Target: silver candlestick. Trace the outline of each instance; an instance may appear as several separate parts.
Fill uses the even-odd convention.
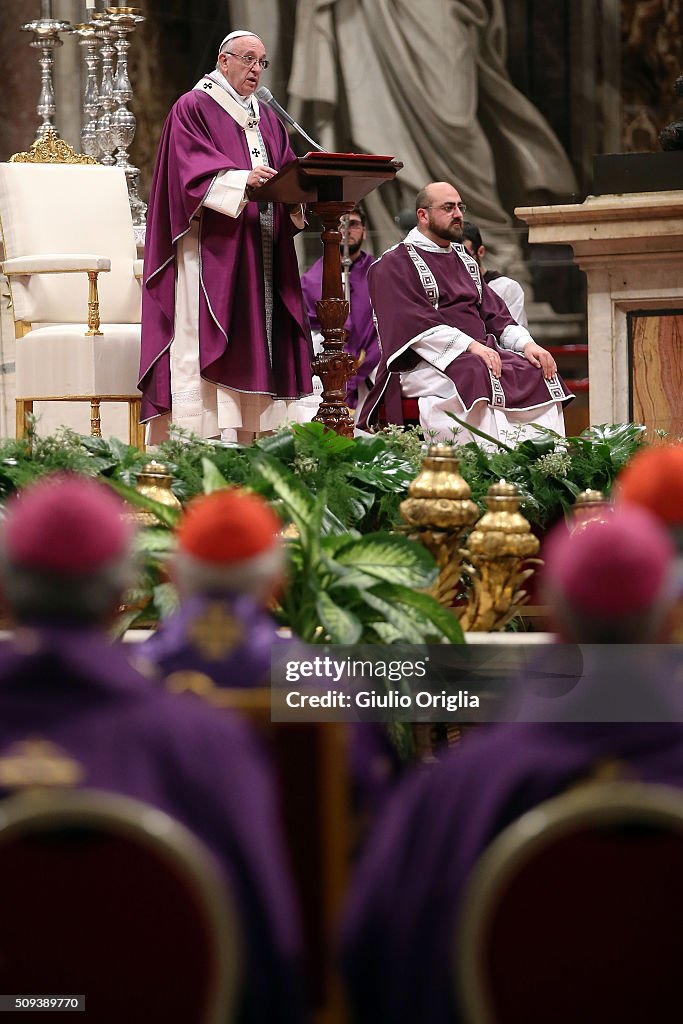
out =
[[[139,169],[130,163],[127,149],[132,143],[136,128],[136,117],[128,108],[127,103],[134,97],[128,74],[128,51],[130,46],[129,35],[145,20],[137,7],[112,6],[105,9],[116,39],[115,46],[117,54],[116,75],[114,80],[113,95],[118,106],[111,117],[111,129],[114,142],[117,148],[116,163],[126,174],[134,226],[140,227],[146,223],[146,205],[138,195]]]
[[[111,166],[115,164],[113,153],[116,147],[113,137],[111,123],[111,114],[116,104],[113,93],[113,58],[116,52],[113,44],[115,38],[108,15],[100,12],[92,14],[92,19],[95,24],[95,34],[100,42],[102,67],[99,91],[99,103],[101,112],[98,118],[96,131],[102,164]]]
[[[34,33],[34,37],[29,45],[33,48],[40,50],[39,62],[41,70],[41,89],[36,111],[41,122],[36,133],[36,140],[43,138],[49,130],[55,130],[53,120],[56,110],[53,82],[54,50],[63,45],[59,34],[72,32],[70,23],[53,19],[50,0],[41,0],[41,18],[21,26],[21,30]]]
[[[97,134],[97,115],[100,104],[97,81],[97,69],[99,61],[99,51],[101,43],[95,32],[96,23],[76,24],[73,29],[79,37],[79,45],[84,47],[84,60],[87,69],[86,78],[86,84],[83,99],[83,126],[81,134],[81,142],[83,151],[91,157],[99,158],[100,150]]]

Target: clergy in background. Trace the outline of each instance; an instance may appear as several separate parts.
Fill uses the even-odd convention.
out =
[[[146,241],[143,297],[140,387],[143,393],[143,421],[151,421],[150,443],[162,441],[171,422],[205,437],[244,442],[296,415],[294,401],[312,392],[310,334],[303,306],[293,235],[304,226],[301,208],[257,201],[258,189],[295,156],[282,123],[253,97],[263,70],[269,66],[263,41],[247,30],[229,33],[220,45],[217,66],[174,104],[162,131],[151,188]]]
[[[357,362],[355,373],[347,382],[347,403],[353,410],[362,403],[374,381],[374,373],[379,362],[380,354],[368,288],[367,275],[375,257],[363,249],[366,238],[366,214],[357,206],[348,216],[349,292],[349,316],[344,326],[347,332],[344,348]],[[321,256],[302,277],[302,289],[316,348],[322,345],[322,334],[316,306],[322,294],[323,260]]]

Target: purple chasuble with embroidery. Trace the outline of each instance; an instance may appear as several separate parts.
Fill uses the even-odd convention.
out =
[[[244,936],[245,970],[237,1020],[246,1024],[300,1024],[303,1020],[299,967],[300,947],[295,904],[280,837],[273,784],[264,754],[247,725],[225,711],[218,714],[193,697],[169,695],[156,679],[140,673],[130,663],[122,646],[110,644],[94,629],[44,627],[18,632],[17,641],[0,644],[0,764],[19,755],[27,741],[42,740],[54,745],[59,756],[73,761],[82,770],[79,785],[126,795],[151,804],[180,821],[209,846],[224,871],[236,900]]]
[[[392,373],[414,369],[422,359],[411,347],[412,340],[432,327],[451,326],[489,347],[496,347],[502,362],[502,373],[498,383],[494,382],[485,362],[477,355],[466,351],[457,356],[441,372],[451,379],[467,412],[479,400],[501,409],[518,410],[538,408],[573,398],[560,379],[551,392],[545,382],[543,372],[517,353],[501,349],[496,342],[506,327],[515,323],[505,304],[484,281],[481,286],[481,298],[475,281],[456,251],[435,252],[415,246],[414,251],[432,273],[438,290],[438,304],[434,306],[428,297],[416,267],[405,244],[399,244],[385,253],[371,268],[368,277],[370,295],[377,319],[382,356],[377,373],[375,385],[364,403],[359,422],[361,428],[374,421]]]
[[[273,618],[249,596],[241,595],[233,598],[214,596],[195,596],[183,602],[178,611],[162,623],[156,633],[145,642],[141,652],[158,666],[166,678],[177,672],[200,672],[207,676],[219,687],[258,687],[270,685],[271,655],[274,647],[282,649],[283,654],[299,642],[280,638]]]
[[[356,373],[347,383],[347,402],[354,409],[357,403],[359,385],[368,379],[379,363],[380,353],[368,288],[367,274],[375,259],[371,254],[363,251],[351,265],[349,274],[350,288],[350,314],[344,326],[348,333],[344,347],[347,352],[357,359],[364,353],[363,360]],[[323,259],[321,258],[304,274],[301,280],[304,299],[312,330],[321,331],[316,309],[316,302],[321,299],[322,289]]]
[[[170,348],[174,333],[176,270],[176,242],[189,230],[193,217],[199,217],[200,290],[198,335],[201,376],[208,381],[243,392],[260,393],[283,399],[296,399],[312,392],[310,365],[312,349],[302,298],[294,240],[296,230],[284,204],[273,203],[273,317],[271,365],[264,312],[265,302],[260,222],[257,202],[249,202],[236,219],[201,206],[214,178],[222,170],[252,168],[244,130],[212,97],[197,89],[181,96],[171,110],[162,131],[152,183],[147,222],[142,313],[140,387],[143,393],[143,421],[171,411]],[[259,126],[271,167],[280,168],[295,157],[283,125],[269,109],[261,105]]]

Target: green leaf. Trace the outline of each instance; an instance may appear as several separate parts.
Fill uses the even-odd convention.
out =
[[[380,532],[365,535],[357,540],[353,540],[337,551],[335,561],[339,566],[357,570],[365,574],[390,582],[401,584],[409,587],[426,588],[432,583],[438,572],[433,558],[429,552],[418,543],[397,534]]]
[[[162,504],[141,494],[135,489],[113,478],[102,477],[101,480],[114,490],[130,504],[135,507],[140,508],[153,513],[161,523],[172,529],[176,526],[182,515],[182,510]]]
[[[203,494],[208,495],[226,488],[229,486],[228,482],[218,469],[212,460],[204,456],[201,460],[202,470]]]
[[[254,447],[262,452],[283,462],[289,464],[293,461],[295,454],[295,444],[293,434],[287,430],[281,430],[272,435],[260,438],[256,441]]]
[[[424,642],[424,634],[417,625],[415,619],[400,605],[384,599],[375,592],[368,589],[360,592],[360,599],[381,615],[385,621],[392,625],[399,632],[402,641],[411,644],[420,644]]]
[[[504,450],[511,452],[512,448],[499,440],[492,437],[470,423],[460,419],[453,412],[447,412],[447,415],[458,423],[462,427],[476,436],[478,436],[490,443],[495,445]]]
[[[358,618],[351,612],[335,603],[326,591],[319,591],[316,602],[316,609],[322,625],[333,643],[350,644],[358,643],[362,634],[362,625]]]
[[[296,527],[304,543],[309,534],[309,526],[315,507],[315,498],[302,482],[289,470],[276,460],[262,453],[253,466],[254,472],[268,482],[281,504],[281,508],[285,515]]]
[[[153,599],[154,605],[162,619],[167,618],[177,610],[179,605],[179,598],[177,590],[171,582],[164,582],[153,587]]]
[[[143,528],[138,531],[135,539],[135,549],[137,553],[141,555],[152,554],[164,554],[172,552],[175,548],[175,534],[166,528],[160,527],[149,526]]]
[[[414,609],[435,626],[437,632],[451,643],[456,644],[464,643],[464,637],[461,625],[453,612],[446,608],[430,595],[418,592],[406,587],[394,585],[384,587],[382,593],[387,599]]]
[[[304,424],[292,423],[292,432],[300,441],[312,442],[323,452],[338,454],[352,450],[355,446],[355,441],[326,428],[320,423],[312,421]]]

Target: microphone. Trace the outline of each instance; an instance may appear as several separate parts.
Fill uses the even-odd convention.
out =
[[[256,98],[265,103],[280,117],[290,125],[312,145],[317,150],[321,152],[328,152],[311,138],[304,130],[275,99],[271,91],[266,86],[259,86],[255,91]]]

